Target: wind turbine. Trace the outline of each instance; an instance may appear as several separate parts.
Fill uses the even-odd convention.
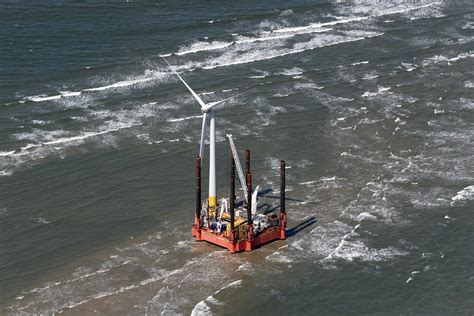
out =
[[[170,68],[173,73],[177,76],[190,92],[200,105],[203,113],[203,117],[201,134],[199,155],[202,161],[204,153],[204,148],[205,134],[207,126],[207,119],[210,118],[209,127],[209,141],[210,145],[209,164],[209,193],[208,206],[212,208],[217,207],[216,182],[216,154],[215,150],[216,126],[216,111],[222,107],[223,103],[241,94],[238,94],[223,100],[211,102],[206,104],[198,95],[171,66],[165,58],[163,58]]]

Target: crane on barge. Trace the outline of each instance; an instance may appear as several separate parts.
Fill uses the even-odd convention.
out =
[[[199,104],[203,115],[199,153],[196,159],[196,200],[194,224],[192,228],[192,234],[197,241],[205,241],[226,248],[232,253],[243,251],[250,251],[272,241],[286,238],[286,229],[287,219],[285,207],[285,163],[282,159],[280,166],[280,214],[257,214],[257,198],[259,186],[252,194],[252,175],[250,169],[250,151],[246,149],[246,171],[244,175],[232,135],[228,135],[231,153],[231,161],[230,192],[228,199],[222,198],[220,205],[217,198],[216,171],[216,111],[223,107],[226,102],[238,96],[239,94],[223,100],[212,102],[206,104],[199,96],[172,67],[165,58],[163,58],[172,71],[186,87]],[[204,152],[205,135],[209,119],[209,193],[208,198],[203,204],[201,198],[201,169]],[[236,167],[242,189],[244,203],[240,208],[236,207],[235,182],[235,173]]]

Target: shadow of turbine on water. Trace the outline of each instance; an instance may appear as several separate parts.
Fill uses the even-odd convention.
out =
[[[293,227],[286,230],[286,237],[292,237],[301,231],[316,223],[317,221],[315,216],[310,216],[312,217],[307,218],[300,223]]]

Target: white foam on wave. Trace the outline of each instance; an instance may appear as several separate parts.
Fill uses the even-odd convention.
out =
[[[237,91],[240,89],[238,88],[233,88],[229,89],[224,89],[220,91],[223,92],[224,92],[224,93],[233,91]]]
[[[60,91],[61,95],[61,96],[68,97],[77,96],[81,95],[82,92],[80,91]]]
[[[451,64],[449,63],[457,62],[457,61],[469,58],[474,58],[474,51],[470,51],[468,52],[462,53],[453,57],[449,57],[441,55],[436,55],[432,57],[428,58],[422,62],[422,66],[428,66],[433,64],[446,63]]]
[[[353,6],[343,7],[340,9],[345,9],[350,11],[352,13],[360,14],[364,14],[363,18],[367,19],[381,17],[391,15],[402,14],[420,10],[441,5],[443,2],[432,2],[427,4],[419,5],[394,4],[393,2],[389,1],[386,2],[382,1],[376,1],[376,3],[372,3],[375,1],[363,1],[361,2],[357,1],[357,5]],[[346,16],[338,17],[335,18],[340,19],[346,23],[348,23],[344,21],[348,20]],[[388,20],[383,21],[389,23],[394,21]]]
[[[285,48],[277,49],[270,47],[266,47],[259,50],[246,51],[236,57],[235,52],[225,53],[219,57],[213,59],[206,65],[201,66],[204,69],[212,69],[221,67],[225,67],[256,62],[260,61],[269,60],[290,55],[297,54],[316,49],[326,47],[343,44],[359,41],[383,35],[385,33],[365,32],[359,36],[355,37],[349,36],[343,36],[337,35],[325,36],[314,38],[306,42],[295,43],[292,48]]]
[[[265,257],[265,260],[272,262],[279,263],[283,263],[288,264],[293,262],[293,259],[288,256],[283,254],[279,251],[275,251],[275,252]]]
[[[407,71],[407,72],[411,72],[416,69],[416,66],[415,65],[410,63],[406,63],[402,62],[401,65],[401,67]]]
[[[203,42],[199,41],[190,45],[182,48],[176,53],[162,54],[159,56],[164,57],[168,57],[174,54],[175,55],[180,56],[202,52],[218,50],[224,49],[233,45],[238,45],[255,43],[269,41],[274,41],[283,39],[287,39],[293,37],[297,35],[309,33],[318,33],[327,32],[333,29],[329,28],[319,28],[312,30],[306,28],[304,33],[303,30],[298,32],[289,30],[284,32],[293,34],[274,35],[276,34],[262,32],[253,37],[248,36],[236,35],[233,41],[229,42],[222,42],[218,41],[208,42]]]
[[[36,218],[34,220],[39,224],[47,224],[51,223],[51,222],[41,217]]]
[[[260,70],[257,70],[258,73],[261,73],[261,75],[256,75],[248,76],[248,78],[255,79],[262,79],[268,76],[269,76],[269,72],[264,71]]]
[[[368,64],[370,62],[368,61],[362,61],[360,62],[355,62],[351,64],[351,65],[355,66],[364,64]]]
[[[62,130],[44,131],[45,130],[34,129],[32,133],[21,133],[13,135],[17,140],[32,140],[36,143],[30,143],[17,150],[5,152],[3,156],[14,156],[23,155],[32,149],[42,147],[49,147],[63,144],[80,143],[89,138],[95,137],[143,125],[142,119],[155,116],[160,107],[154,102],[135,107],[131,110],[110,111],[106,110],[90,111],[88,115],[94,119],[104,120],[104,122],[98,131],[91,131],[83,132],[78,135],[70,136],[71,132]]]
[[[320,86],[315,83],[311,82],[307,82],[305,83],[296,83],[294,86],[295,89],[306,90],[320,90],[324,89],[324,86]]]
[[[474,200],[474,185],[471,185],[466,187],[460,191],[458,191],[456,195],[451,198],[452,202],[451,204],[453,205],[457,202],[467,201],[470,200]]]
[[[150,70],[146,70],[144,76],[137,78],[120,81],[110,84],[102,86],[89,88],[84,89],[76,91],[61,91],[59,95],[55,95],[49,96],[45,95],[29,96],[19,101],[21,103],[27,100],[34,102],[40,102],[58,100],[66,98],[75,97],[81,96],[84,93],[104,91],[112,89],[117,89],[134,86],[138,86],[148,84],[153,81],[161,77],[167,76],[168,73],[157,71]]]
[[[315,30],[329,26],[333,26],[341,24],[345,24],[355,22],[362,21],[366,20],[370,18],[369,16],[363,16],[359,17],[351,17],[346,19],[340,18],[342,19],[337,19],[333,21],[325,22],[312,23],[306,26],[292,27],[283,28],[275,30],[272,32],[279,33],[283,33],[292,32],[297,33],[302,32],[300,33],[305,33],[306,31]]]
[[[225,290],[229,288],[240,287],[242,284],[242,280],[238,280],[232,282],[216,291],[213,295],[208,296],[206,299],[202,300],[196,304],[191,313],[191,315],[195,316],[204,315],[212,315],[211,309],[209,305],[207,304],[222,305],[223,305],[223,303],[214,297],[216,295]]]
[[[441,2],[433,2],[424,5],[409,7],[402,8],[393,10],[389,10],[383,14],[381,15],[385,15],[398,14],[405,13],[421,9],[435,6],[440,5],[443,3]]]
[[[5,176],[10,176],[14,173],[12,171],[6,170],[0,170],[0,177]]]
[[[265,163],[271,167],[271,169],[275,170],[279,170],[280,166],[280,160],[278,158],[272,157],[270,157],[265,159]]]
[[[406,281],[405,283],[408,283],[414,280],[415,275],[421,273],[421,271],[414,270],[416,271],[412,271],[410,276]]]
[[[340,244],[323,260],[329,260],[342,259],[348,261],[352,261],[356,260],[363,261],[375,262],[386,261],[393,258],[397,256],[403,256],[408,254],[408,252],[397,249],[393,247],[389,247],[380,249],[376,249],[370,248],[364,244],[361,240],[355,240],[351,241],[346,239],[346,236],[350,236],[352,235],[347,235],[342,238]]]
[[[82,141],[88,138],[106,134],[119,131],[119,130],[131,128],[135,126],[143,125],[141,124],[133,124],[127,125],[120,126],[107,130],[96,132],[85,132],[79,135],[70,137],[64,137],[45,142],[41,143],[33,144],[29,144],[25,146],[20,148],[21,152],[28,150],[32,148],[46,146],[52,146],[60,144],[76,142],[78,141]]]
[[[471,29],[470,30],[474,29],[474,22],[470,21],[467,21],[463,27],[461,28],[465,30],[467,29]]]
[[[289,9],[285,10],[280,13],[280,16],[287,16],[292,15],[294,14],[293,10]]]
[[[130,86],[138,84],[145,83],[151,81],[155,79],[154,77],[147,77],[149,78],[144,78],[131,80],[127,80],[116,82],[112,84],[104,86],[85,89],[81,91],[83,91],[87,92],[102,91],[110,89],[119,88]]]
[[[364,97],[368,98],[377,96],[382,94],[392,89],[390,88],[392,87],[385,87],[379,86],[377,90],[378,91],[373,92],[367,91],[363,94],[362,93],[362,97]]]
[[[37,102],[49,101],[53,100],[57,100],[62,98],[62,95],[55,95],[51,96],[41,95],[36,95],[38,96],[33,96],[25,97],[25,99],[30,101]]]
[[[469,80],[464,83],[464,87],[469,88],[474,88],[474,81],[471,81]]]
[[[46,120],[33,120],[30,122],[36,125],[45,125],[50,124],[53,122],[49,120],[44,121]]]
[[[360,223],[353,227],[347,224],[337,221],[325,225],[316,227],[304,237],[291,244],[288,248],[291,258],[298,257],[309,257],[313,259],[320,259],[322,263],[329,262],[333,262],[338,260],[351,261],[362,261],[373,262],[386,261],[398,256],[402,256],[408,253],[391,246],[378,249],[367,246],[360,237],[358,232]]]
[[[360,226],[360,224],[358,224],[349,232],[342,237],[341,240],[335,249],[329,253],[329,255],[325,258],[323,259],[326,260],[332,259],[336,256],[341,256],[338,254],[342,251],[341,250],[345,245],[348,241],[347,240],[351,237],[358,236],[357,232],[356,231]],[[349,256],[349,261],[351,261],[353,260],[352,255],[350,258]]]
[[[357,216],[356,220],[360,222],[360,221],[369,220],[373,221],[377,220],[377,217],[372,214],[368,212],[362,212]]]
[[[292,30],[291,28],[283,29],[272,32],[261,32],[253,36],[244,36],[236,34],[234,36],[234,40],[230,42],[214,41],[210,42],[204,41],[199,41],[187,46],[181,48],[178,52],[159,55],[162,57],[168,57],[174,54],[175,55],[180,56],[202,52],[218,50],[221,50],[233,45],[238,45],[269,41],[273,41],[283,39],[287,39],[302,34],[327,32],[333,29],[329,28],[315,27],[311,26]],[[288,34],[277,35],[273,33],[290,33]]]
[[[298,184],[300,185],[310,185],[318,182],[318,180],[314,180],[312,181],[302,182]]]
[[[375,79],[379,77],[379,75],[373,74],[365,74],[362,79],[365,80],[370,80]]]
[[[183,47],[176,53],[161,54],[162,57],[167,57],[174,54],[180,56],[206,51],[219,50],[226,48],[233,45],[237,45],[268,41],[273,41],[283,39],[287,39],[299,35],[314,33],[320,33],[327,32],[332,30],[331,26],[335,26],[345,24],[363,21],[382,16],[396,14],[404,13],[432,6],[439,3],[432,3],[424,5],[398,8],[398,7],[388,9],[371,15],[363,16],[337,17],[334,21],[311,23],[307,25],[288,27],[282,27],[274,29],[270,32],[266,31],[255,33],[255,36],[243,36],[236,34],[231,34],[234,36],[234,40],[229,42],[213,41],[199,41],[187,46]]]
[[[243,264],[238,267],[236,271],[245,271],[247,272],[252,270],[252,264],[248,262],[247,262]]]
[[[204,300],[203,300],[196,304],[191,313],[191,315],[200,316],[208,315],[212,315],[211,310],[209,306],[206,302],[207,299],[211,298],[209,297]]]
[[[203,92],[197,94],[200,96],[208,95],[212,95],[215,93],[211,91],[209,92]]]
[[[304,26],[290,27],[273,30],[274,33],[289,33],[287,32],[303,33],[307,31],[309,32],[312,30],[317,30],[325,27],[364,21],[374,18],[390,15],[406,13],[411,11],[418,10],[440,4],[440,2],[435,3],[430,3],[425,5],[404,7],[398,7],[386,9],[379,12],[375,12],[371,15],[361,16],[346,16],[336,17],[336,19],[332,21],[312,23]]]
[[[279,72],[279,74],[283,75],[288,76],[300,75],[303,74],[303,70],[302,69],[297,67],[294,67],[290,69],[285,69]]]
[[[98,131],[90,131],[80,132],[60,130],[50,130],[32,129],[32,132],[22,133],[15,134],[11,136],[21,141],[27,140],[32,141],[14,150],[3,152],[0,155],[0,167],[4,168],[0,172],[0,176],[6,176],[11,174],[22,165],[32,163],[52,155],[59,155],[62,159],[66,153],[66,150],[72,146],[82,145],[86,141],[97,137],[104,136],[105,138],[100,139],[100,144],[107,146],[117,146],[109,136],[105,137],[105,135],[143,125],[143,123],[138,118],[152,114],[139,110],[131,117],[130,113],[122,111],[115,112],[107,111],[92,111],[90,115],[98,115],[99,119],[101,115],[105,115],[104,120],[104,124],[100,126]],[[114,116],[117,120],[110,119]]]
[[[287,97],[291,94],[287,93],[275,93],[277,94],[273,94],[272,96],[278,98],[282,98]]]
[[[328,182],[336,182],[338,178],[335,176],[331,177],[322,177],[318,180],[315,180],[304,182],[299,183],[299,185],[310,186],[317,183],[322,183],[323,185],[324,186],[328,184]]]
[[[272,41],[281,39],[285,39],[290,38],[294,36],[293,34],[289,34],[285,35],[273,36],[255,37],[251,37],[239,36],[239,40],[238,38],[235,42],[237,44],[244,44],[251,43],[268,41]]]
[[[213,50],[219,50],[230,46],[235,43],[231,42],[222,42],[218,41],[208,42],[199,42],[201,41],[194,43],[189,46],[181,49],[177,52],[173,54],[180,56],[197,53],[199,52]]]
[[[317,26],[316,27],[312,26],[307,26],[303,27],[286,28],[274,30],[270,33],[268,33],[263,36],[252,38],[246,38],[242,40],[235,42],[240,43],[246,43],[266,41],[270,41],[274,40],[291,38],[300,35],[315,33],[321,33],[328,32],[334,29],[330,28],[325,28]],[[276,33],[282,35],[273,35]]]
[[[15,153],[15,150],[11,151],[5,152],[0,152],[0,157],[10,156],[11,155]]]

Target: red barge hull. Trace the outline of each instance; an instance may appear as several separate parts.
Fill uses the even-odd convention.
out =
[[[206,228],[200,228],[196,225],[192,225],[192,235],[196,241],[205,241],[218,246],[228,249],[231,253],[235,253],[245,251],[249,252],[266,244],[276,240],[282,240],[286,239],[285,223],[286,221],[283,215],[280,219],[280,226],[272,227],[265,230],[258,234],[258,236],[253,236],[251,233],[246,235],[245,238],[237,240],[233,240],[225,235],[215,233]]]

